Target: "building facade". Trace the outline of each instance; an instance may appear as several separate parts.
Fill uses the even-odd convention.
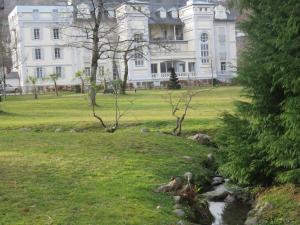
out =
[[[183,0],[168,0],[168,4],[157,0],[153,0],[149,2],[131,1],[110,6],[107,11],[107,26],[117,27],[118,41],[142,39],[144,47],[143,54],[135,54],[128,62],[128,82],[134,87],[157,86],[163,85],[170,78],[170,67],[174,67],[179,78],[183,83],[188,82],[199,83],[208,81],[213,78],[223,81],[229,81],[234,77],[237,59],[236,52],[236,40],[235,19],[233,14],[223,6],[209,1]],[[74,85],[78,83],[74,75],[79,70],[85,71],[86,75],[90,75],[91,53],[90,49],[70,44],[75,39],[69,35],[77,32],[74,24],[79,21],[74,16],[74,7],[76,11],[85,10],[88,14],[89,6],[82,3],[76,6],[16,6],[8,18],[12,42],[17,50],[12,57],[13,63],[18,65],[18,72],[20,76],[20,83],[22,87],[28,86],[28,76],[34,76],[38,78],[38,84],[42,86],[52,85],[50,81],[44,78],[54,73],[59,76],[58,85]],[[122,78],[125,70],[124,61],[119,51],[118,55],[99,60],[98,74],[100,83],[105,72],[106,80]],[[69,27],[67,32],[62,31],[65,27]]]

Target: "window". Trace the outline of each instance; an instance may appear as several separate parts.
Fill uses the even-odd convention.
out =
[[[208,34],[206,33],[202,33],[200,38],[201,42],[201,58],[202,58],[201,60],[203,64],[205,64],[209,63],[209,53],[208,38]]]
[[[35,59],[37,60],[41,60],[42,59],[41,50],[40,48],[36,48],[35,51]]]
[[[58,78],[62,78],[62,74],[63,76],[62,72],[62,70],[63,72],[62,67],[58,66],[56,67],[55,68],[55,74],[56,74]]]
[[[53,31],[53,39],[59,39],[60,37],[60,35],[59,28],[54,28]]]
[[[161,71],[161,73],[164,73],[171,72],[171,67],[172,69],[173,65],[172,61],[168,61],[160,63]]]
[[[188,63],[189,71],[190,72],[195,72],[195,62],[190,62]]]
[[[202,33],[201,36],[201,42],[207,42],[208,40],[208,34],[206,33]]]
[[[134,40],[135,42],[139,42],[143,41],[143,34],[135,34],[134,36]]]
[[[224,73],[226,70],[226,62],[221,62],[221,73]]]
[[[183,27],[181,26],[176,26],[176,40],[183,40]]]
[[[168,38],[168,33],[166,28],[162,28],[162,34],[163,40],[167,40]]]
[[[158,73],[158,71],[157,64],[151,64],[151,73]]]
[[[40,39],[40,29],[38,28],[34,28],[33,35],[34,33],[34,39],[36,40]]]
[[[142,46],[138,46],[138,43],[142,41],[143,41],[143,34],[135,34],[134,36],[134,40],[136,44],[135,55],[135,65],[138,66],[144,66],[143,48]]]
[[[39,19],[40,14],[39,16],[39,10],[37,9],[33,9],[33,20],[39,20]]]
[[[42,79],[43,77],[43,68],[41,67],[37,67],[36,70],[36,78],[38,79]]]
[[[180,73],[185,72],[185,62],[175,62],[175,71]]]
[[[135,53],[135,65],[138,66],[143,66],[144,64],[143,52],[143,48],[141,47],[137,47]]]
[[[57,59],[61,59],[61,49],[59,48],[55,48],[54,51],[54,58]]]
[[[161,63],[160,64],[161,73],[169,73],[171,72],[171,68],[174,68],[175,70],[175,72],[180,72],[178,73],[185,72],[186,70],[185,62],[181,61],[166,61]]]
[[[104,66],[99,66],[99,76],[104,76],[105,75],[104,70]]]
[[[91,74],[91,72],[90,67],[85,67],[84,72],[86,76],[90,76]]]

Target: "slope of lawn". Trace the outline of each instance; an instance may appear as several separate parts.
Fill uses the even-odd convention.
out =
[[[155,90],[151,91],[140,91],[136,94],[131,93],[121,98],[121,106],[126,109],[129,101],[133,101],[131,108],[122,121],[123,126],[114,134],[105,133],[103,129],[95,127],[97,123],[91,115],[87,96],[75,95],[64,95],[59,97],[49,96],[41,96],[37,101],[30,96],[8,96],[6,103],[0,103],[4,112],[0,114],[0,225],[44,225],[48,224],[59,225],[108,225],[129,224],[164,225],[176,224],[179,219],[173,215],[173,201],[171,196],[152,192],[155,188],[169,180],[171,176],[180,176],[189,171],[198,176],[200,181],[206,178],[208,171],[201,166],[208,153],[214,150],[196,144],[192,141],[163,134],[159,130],[169,130],[174,122],[170,114],[170,106],[163,98],[168,91]],[[218,123],[218,116],[225,110],[231,111],[233,107],[233,101],[239,97],[240,87],[229,87],[201,93],[195,98],[184,129],[192,131],[203,129],[214,129]],[[112,95],[99,95],[97,111],[108,120],[113,119],[112,102]],[[150,127],[151,133],[140,133],[141,127]],[[187,161],[184,156],[191,156],[193,161]],[[76,128],[77,132],[70,132],[71,128]],[[55,132],[56,128],[61,128],[59,132]],[[87,129],[92,125],[94,129]],[[30,129],[19,129],[25,127]]]

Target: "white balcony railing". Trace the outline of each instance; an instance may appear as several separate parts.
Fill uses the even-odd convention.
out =
[[[179,79],[189,79],[197,77],[195,76],[197,75],[193,72],[177,72],[176,74]],[[168,80],[170,77],[171,73],[152,73],[152,79],[164,80]]]

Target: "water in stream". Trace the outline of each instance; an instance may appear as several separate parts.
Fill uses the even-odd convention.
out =
[[[249,205],[242,202],[235,200],[237,201],[229,202],[223,202],[225,201],[219,202],[209,201],[209,208],[211,212],[215,219],[214,223],[211,225],[243,225],[247,217],[247,215],[250,209]],[[218,186],[213,189],[217,191],[227,190],[224,184]]]

